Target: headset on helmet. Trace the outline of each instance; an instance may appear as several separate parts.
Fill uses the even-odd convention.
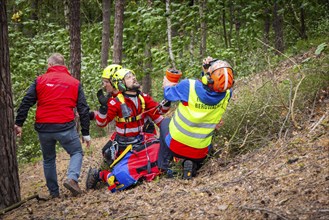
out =
[[[134,71],[133,71],[129,69],[123,68],[114,73],[112,79],[114,87],[118,90],[122,92],[125,92],[127,89],[125,84],[123,80],[125,76],[129,73],[133,73],[131,74],[135,75]]]
[[[123,68],[121,67],[123,66],[116,64],[112,64],[108,66],[103,70],[102,78],[108,79],[111,80],[111,77],[112,79],[114,73]]]
[[[210,88],[216,92],[224,92],[232,87],[234,83],[234,77],[233,70],[229,63],[225,61],[219,60],[214,60],[209,62],[209,66],[208,71],[202,78],[202,83]]]

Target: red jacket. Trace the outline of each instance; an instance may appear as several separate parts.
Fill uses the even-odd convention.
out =
[[[139,135],[143,130],[144,123],[147,119],[147,115],[159,126],[163,119],[156,107],[158,106],[158,103],[152,99],[152,97],[147,94],[141,92],[140,94],[142,95],[145,101],[145,107],[143,115],[142,113],[142,103],[138,95],[133,97],[136,98],[137,96],[138,104],[137,109],[132,99],[128,95],[124,95],[125,102],[127,106],[130,110],[130,116],[132,117],[140,115],[141,119],[135,121],[127,122],[120,122],[116,121],[116,132],[122,136],[131,137]],[[99,114],[101,113],[96,114],[96,122],[99,127],[104,127],[116,117],[122,118],[121,103],[117,98],[110,98],[108,101],[108,111],[106,115]],[[162,114],[169,110],[169,108],[165,109],[162,108]]]
[[[76,106],[78,97],[79,81],[71,76],[69,72],[65,66],[53,66],[48,68],[47,72],[36,79],[37,106],[36,115],[36,123],[65,123],[74,120],[74,112],[73,110]]]

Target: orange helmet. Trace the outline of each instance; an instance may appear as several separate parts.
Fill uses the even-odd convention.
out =
[[[228,62],[220,60],[218,60],[214,62],[210,62],[211,64],[206,75],[202,77],[202,80],[203,84],[207,85],[213,90],[216,92],[224,92],[228,89],[229,89],[233,86],[234,82],[233,70],[231,66]]]

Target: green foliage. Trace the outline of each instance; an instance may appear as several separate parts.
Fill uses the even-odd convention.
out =
[[[310,115],[312,111],[312,106],[318,99],[319,92],[323,89],[326,89],[329,84],[329,77],[327,67],[329,57],[327,55],[322,58],[312,58],[301,65],[296,73],[293,69],[285,72],[287,78],[284,80],[273,80],[273,78],[265,75],[260,78],[256,74],[250,79],[244,79],[245,82],[240,81],[237,83],[238,93],[238,97],[233,97],[227,111],[223,117],[225,124],[215,136],[214,142],[222,146],[226,146],[226,152],[232,155],[241,153],[265,146],[271,141],[278,138],[282,138],[287,134],[291,134],[293,123],[291,117],[291,111],[295,112],[297,122],[305,121],[305,117]],[[297,90],[297,85],[301,80],[301,83]],[[301,73],[306,76],[303,80]],[[292,102],[294,102],[294,107],[292,110]],[[296,92],[296,99],[293,98]]]
[[[166,14],[165,1],[126,1],[124,24],[123,55],[123,65],[134,70],[140,81],[148,72],[152,79],[152,97],[159,102],[163,97],[161,85],[165,71],[170,65],[168,51],[166,17],[171,17],[173,51],[177,68],[182,70],[184,78],[199,78],[201,73],[200,40],[200,24],[199,5],[190,1],[171,0],[171,14]],[[270,28],[269,43],[265,48],[263,41],[264,18],[268,15],[271,20],[274,18],[269,14],[264,14],[265,8],[272,9],[272,5],[263,2],[239,0],[230,2],[208,0],[204,19],[207,24],[207,55],[229,61],[233,66],[237,78],[252,76],[267,69],[272,69],[286,57],[275,55],[273,48],[274,31]],[[65,27],[67,21],[64,16],[64,3],[56,1],[39,1],[38,20],[31,20],[32,12],[31,1],[17,0],[9,3],[8,11],[9,19],[16,11],[22,11],[21,22],[9,20],[10,57],[15,110],[16,110],[28,87],[37,76],[45,72],[47,57],[54,52],[62,53],[69,65],[69,34]],[[290,128],[291,121],[284,122],[289,106],[290,87],[295,87],[299,79],[299,65],[290,77],[278,83],[269,81],[255,93],[247,88],[243,91],[244,97],[232,102],[229,111],[233,118],[228,118],[221,137],[217,136],[218,140],[230,140],[233,133],[237,131],[230,144],[232,151],[237,153],[266,143],[273,133]],[[321,1],[302,3],[294,0],[284,5],[280,12],[284,17],[284,25],[286,55],[295,55],[313,48],[319,60],[311,58],[305,60],[301,66],[306,76],[300,87],[300,96],[296,100],[296,109],[305,109],[307,105],[303,100],[310,100],[316,96],[316,87],[311,85],[321,86],[323,82],[327,82],[326,74],[327,70],[321,68],[325,63],[322,57],[326,57],[328,46],[329,21],[326,10]],[[102,68],[100,64],[102,23],[101,2],[96,0],[89,1],[83,0],[81,4],[81,15],[82,25],[81,32],[82,52],[81,79],[90,109],[96,111],[99,105],[95,94],[101,85]],[[20,141],[18,154],[20,161],[28,161],[40,155],[36,132],[33,132],[34,110],[31,110],[24,126],[24,136]],[[308,40],[299,40],[299,11],[302,6],[305,10],[305,18]],[[92,137],[107,135],[105,129],[100,129],[92,122]],[[151,59],[145,56],[146,46],[151,46]],[[114,7],[111,8],[111,33],[113,33]],[[224,38],[223,15],[225,15],[227,46]],[[151,60],[152,69],[146,68],[146,63]],[[314,72],[311,68],[319,70]],[[243,143],[247,133],[248,137]]]

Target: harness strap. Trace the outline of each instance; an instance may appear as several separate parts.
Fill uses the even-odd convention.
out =
[[[136,168],[136,172],[139,174],[143,171],[147,170],[148,168],[147,167],[149,166],[146,165],[138,168]],[[151,168],[156,167],[157,166],[157,162],[156,161],[151,163]]]
[[[131,144],[127,146],[125,150],[121,153],[117,159],[113,161],[114,162],[110,165],[110,169],[111,168],[123,158],[128,152],[132,150],[132,146]]]
[[[143,119],[143,116],[142,118],[145,108],[145,101],[144,97],[140,94],[138,94],[138,98],[139,98],[141,102],[141,106],[142,110],[141,114],[127,118],[121,118],[117,116],[115,117],[115,121],[118,122],[132,122],[137,121]],[[119,93],[117,96],[117,100],[119,100],[123,105],[125,102],[124,97],[122,93]]]

